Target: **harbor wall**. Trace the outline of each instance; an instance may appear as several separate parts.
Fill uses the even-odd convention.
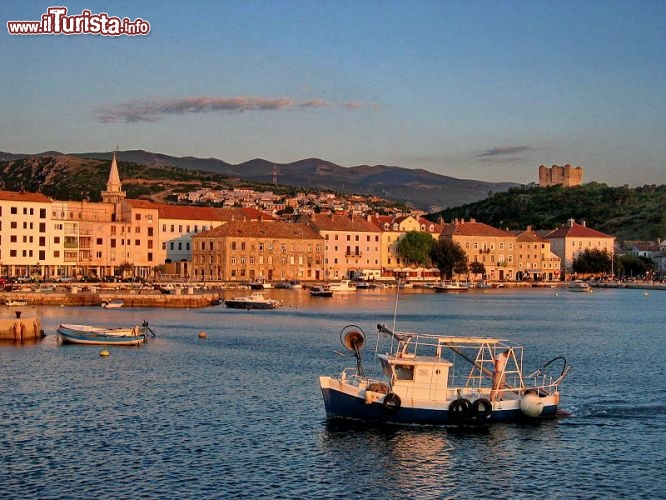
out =
[[[0,303],[4,304],[7,299],[18,300],[26,300],[29,306],[101,306],[102,302],[118,299],[123,301],[123,307],[158,307],[195,308],[209,306],[221,298],[219,293],[182,294],[175,295],[167,294],[149,294],[114,292],[96,293],[89,292],[67,293],[52,292],[48,293],[22,292],[10,292],[8,293],[0,293]],[[1,305],[0,308],[17,309],[16,307],[7,308],[6,306]]]
[[[0,317],[0,341],[7,341],[20,342],[39,339],[44,336],[44,332],[42,328],[40,318],[34,315],[26,316],[14,313],[12,318],[5,314]]]

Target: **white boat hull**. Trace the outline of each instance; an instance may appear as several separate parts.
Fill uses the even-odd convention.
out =
[[[539,418],[551,418],[556,416],[559,402],[559,393],[538,397],[537,405],[540,410],[538,415],[530,415],[521,407],[522,395],[518,395],[514,398],[490,403],[492,408],[489,412],[483,405],[475,404],[475,401],[483,399],[489,402],[487,394],[463,394],[462,397],[471,403],[468,412],[452,413],[449,408],[456,398],[439,402],[414,400],[402,395],[399,406],[384,404],[385,394],[369,391],[363,387],[345,383],[337,378],[322,376],[320,382],[327,419],[352,419],[386,423],[432,425],[445,425],[478,424],[503,421],[518,421]]]

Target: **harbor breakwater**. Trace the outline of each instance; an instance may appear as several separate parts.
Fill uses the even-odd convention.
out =
[[[5,341],[22,342],[32,340],[38,340],[44,336],[44,331],[41,326],[40,318],[34,315],[24,315],[20,313],[23,311],[18,311],[11,318],[3,314],[0,318],[0,341]]]
[[[100,306],[104,302],[120,299],[125,307],[160,307],[183,308],[194,308],[210,306],[220,299],[220,293],[180,294],[176,295],[156,293],[149,294],[126,292],[93,292],[63,293],[57,292],[47,293],[25,292],[10,292],[8,293],[0,293],[0,304],[5,304],[7,300],[25,300],[29,306]],[[11,307],[7,309],[20,309],[20,307]]]

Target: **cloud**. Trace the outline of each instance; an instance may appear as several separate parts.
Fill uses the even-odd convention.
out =
[[[489,149],[476,155],[477,158],[486,158],[505,157],[511,155],[517,155],[535,150],[535,148],[528,146],[511,146],[507,147],[497,147]]]
[[[366,107],[376,108],[375,104],[366,104],[356,101],[339,104],[320,99],[301,100],[285,97],[227,96],[199,96],[179,98],[153,98],[129,101],[114,106],[98,109],[96,113],[99,121],[103,123],[115,123],[158,122],[164,115],[177,114],[218,112],[271,111],[276,111],[300,108],[332,108],[355,109]]]

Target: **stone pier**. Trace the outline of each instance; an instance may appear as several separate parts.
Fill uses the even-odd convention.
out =
[[[0,318],[0,341],[6,341],[19,342],[37,340],[44,336],[44,332],[41,326],[40,318],[33,313],[29,313],[16,309],[13,313],[11,318],[4,310]]]

